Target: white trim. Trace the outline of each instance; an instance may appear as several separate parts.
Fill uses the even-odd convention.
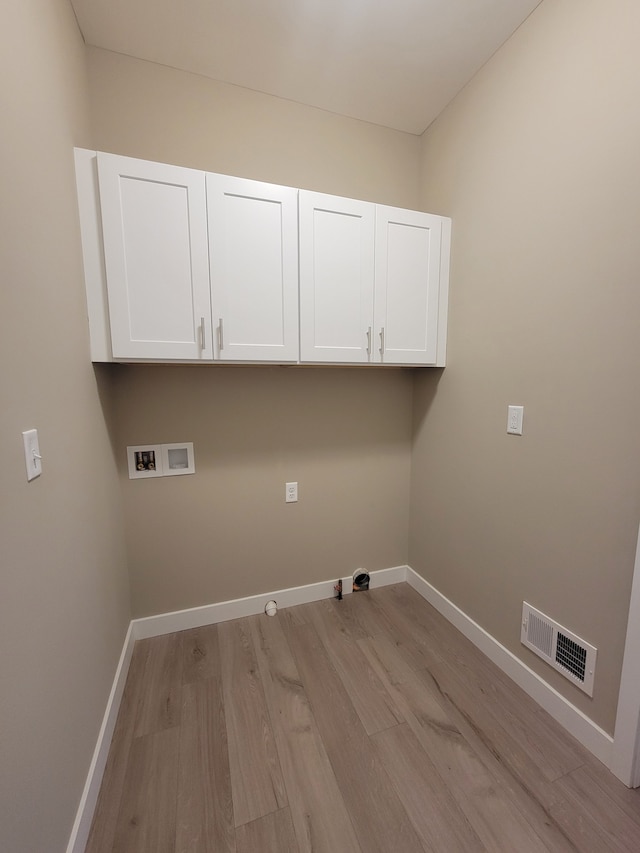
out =
[[[407,568],[407,582],[508,676],[584,746],[609,768],[612,762],[613,738],[597,725],[511,652],[412,569]]]
[[[616,727],[616,741],[579,710],[424,579],[408,566],[401,566],[370,572],[370,588],[376,588],[405,581],[411,586],[568,731],[627,784],[630,777],[638,728],[638,709],[640,705],[640,680],[633,677],[630,653],[635,657],[640,646],[640,619],[632,619],[631,614],[640,613],[640,543],[639,539],[623,677],[624,698],[621,688],[621,706]],[[333,597],[336,580],[332,580],[134,620],[129,625],[92,760],[66,853],[83,853],[89,833],[133,651],[134,641],[142,639],[262,613],[267,602],[273,599],[283,608]],[[343,594],[351,594],[353,576],[343,577]]]
[[[97,167],[97,155],[95,151],[75,147],[74,151],[78,205],[80,218],[80,225],[89,326],[91,361],[96,362],[113,362],[111,339],[102,231],[102,222]]]
[[[631,618],[633,614],[640,614],[640,541],[639,537],[620,699],[615,740],[442,594],[407,565],[370,572],[371,589],[405,581],[424,598],[571,734],[628,785],[639,771],[635,744],[639,737],[640,680],[634,677],[636,651],[640,646],[640,619]],[[332,580],[134,620],[129,626],[84,789],[66,852],[83,853],[87,841],[134,646],[137,640],[262,613],[267,602],[273,599],[282,608],[333,597],[335,580]],[[343,577],[343,595],[352,593],[352,576]]]
[[[133,620],[132,625],[134,637],[136,640],[217,623],[262,613],[268,601],[275,600],[279,609],[333,597],[336,579],[252,596]],[[371,588],[378,587],[405,581],[407,569],[406,565],[370,572]],[[352,593],[353,576],[343,577],[343,594]]]
[[[403,582],[406,582],[409,567],[404,565],[386,569],[374,571],[370,573],[370,588],[376,588]]]
[[[278,607],[282,608],[334,597],[336,579],[225,602],[132,620],[128,629],[85,785],[68,845],[66,853],[83,853],[87,842],[127,676],[135,641],[191,628],[199,627],[245,616],[262,613],[268,601],[275,599]],[[371,589],[406,581],[407,565],[370,572]],[[343,595],[352,593],[353,576],[343,577]]]
[[[124,689],[134,646],[134,638],[131,624],[130,623],[126,636],[111,690],[86,781],[67,848],[67,853],[84,853],[88,838],[113,734]]]
[[[639,675],[640,639],[640,532],[637,544],[626,637],[617,713],[611,769],[613,773],[629,787],[640,787],[640,679]]]
[[[447,337],[449,290],[450,264],[451,238],[451,228],[452,222],[449,217],[441,217],[442,222],[441,250],[439,288],[438,325],[437,338],[437,353],[435,366],[444,367],[446,363]]]

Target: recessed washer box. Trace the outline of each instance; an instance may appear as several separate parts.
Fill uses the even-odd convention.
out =
[[[127,447],[129,479],[142,479],[195,473],[194,446],[192,442],[181,442],[166,444],[151,444],[132,446]]]
[[[131,446],[127,447],[129,478],[146,478],[162,476],[161,445],[146,444],[146,445]]]

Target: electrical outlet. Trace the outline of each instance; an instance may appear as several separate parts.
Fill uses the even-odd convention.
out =
[[[289,482],[285,484],[285,500],[287,503],[292,502],[298,502],[298,482]]]
[[[523,406],[514,406],[510,405],[508,408],[508,412],[507,433],[518,435],[522,435],[523,425]]]

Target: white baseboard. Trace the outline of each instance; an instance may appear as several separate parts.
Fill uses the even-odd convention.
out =
[[[335,580],[322,582],[184,610],[133,620],[127,633],[82,797],[66,853],[83,853],[87,841],[127,675],[135,641],[187,629],[200,627],[264,612],[267,601],[275,600],[279,609],[333,597]],[[443,595],[407,565],[370,572],[370,587],[375,588],[406,581],[583,745],[609,768],[612,759],[613,739]],[[352,593],[352,576],[343,578],[343,595]]]
[[[133,620],[132,625],[135,640],[208,625],[257,614],[263,613],[268,601],[275,600],[279,609],[333,597],[335,593],[334,587],[336,579],[252,596]],[[405,581],[407,569],[406,565],[370,572],[370,587],[374,588]],[[343,583],[343,594],[351,594],[353,577],[349,576],[342,579]]]
[[[112,686],[83,792],[67,848],[67,853],[84,853],[88,838],[113,734],[125,685],[134,646],[134,638],[131,623],[127,632]]]
[[[328,598],[334,597],[336,580],[322,582],[255,596],[133,620],[128,629],[85,785],[68,844],[66,853],[84,853],[89,834],[111,742],[133,651],[135,641],[177,631],[199,627],[245,616],[262,613],[268,600],[276,600],[278,609]],[[370,572],[370,587],[374,588],[405,581],[407,570],[406,565]],[[343,594],[351,594],[353,577],[343,577]]]
[[[611,766],[614,739],[519,659],[411,568],[407,568],[406,579],[411,586],[478,648],[588,750],[607,766]]]

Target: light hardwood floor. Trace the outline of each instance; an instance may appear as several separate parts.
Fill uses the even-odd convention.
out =
[[[629,791],[453,628],[406,583],[283,610],[272,618],[262,615],[137,642],[86,853],[370,853],[462,853],[470,850],[497,853],[640,851],[640,791]]]

